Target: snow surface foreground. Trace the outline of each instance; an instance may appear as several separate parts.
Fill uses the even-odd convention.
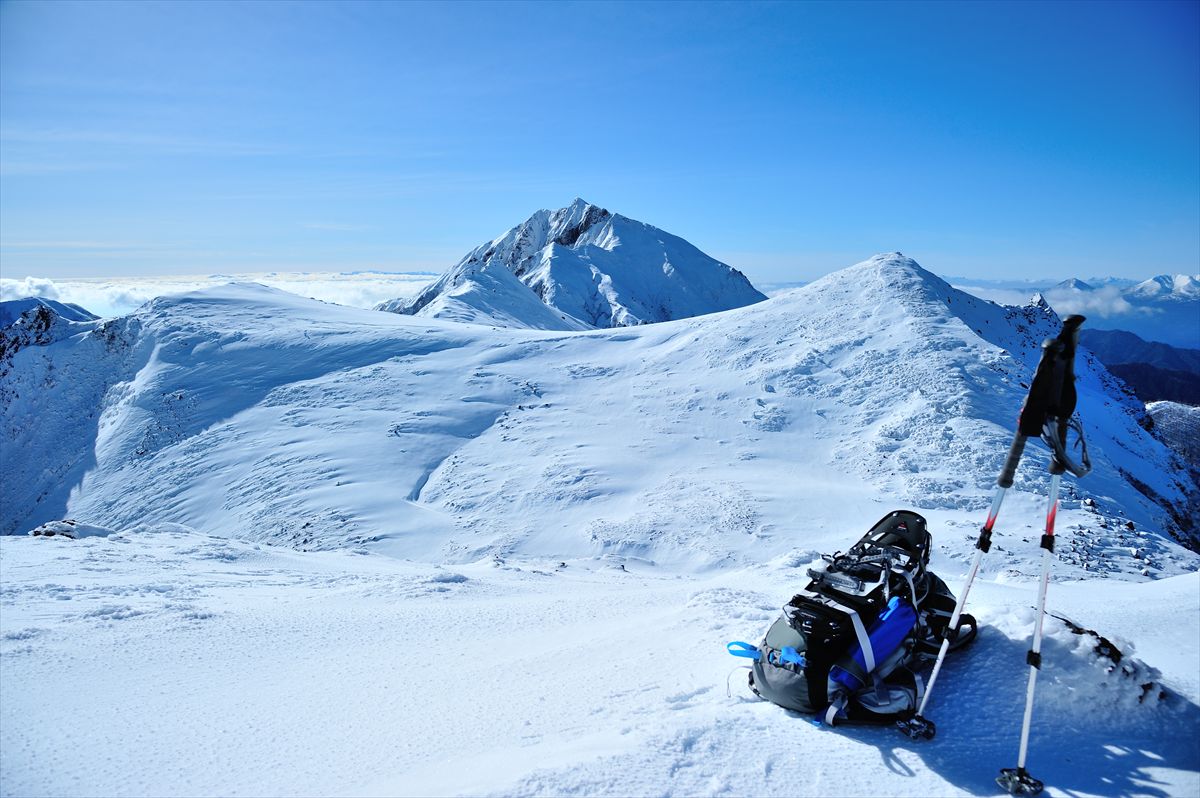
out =
[[[116,531],[105,537],[0,537],[0,794],[290,794],[991,795],[997,769],[1014,766],[1047,483],[1045,447],[1031,442],[970,603],[983,628],[977,645],[948,663],[931,710],[939,738],[921,746],[887,729],[824,730],[747,694],[739,671],[726,698],[727,640],[758,640],[818,554],[846,548],[887,511],[909,505],[931,519],[934,569],[958,590],[1042,340],[1058,328],[1048,307],[1002,308],[956,291],[903,256],[881,256],[769,301],[712,316],[618,330],[575,333],[508,330],[330,306],[259,286],[240,285],[158,300],[124,319],[63,326],[6,352],[1,380],[4,531],[20,533],[61,517]],[[1030,762],[1052,795],[1195,795],[1199,790],[1200,557],[1171,539],[1190,517],[1187,468],[1143,427],[1145,411],[1095,359],[1081,352],[1078,390],[1096,471],[1083,480],[1066,479],[1049,609],[1120,644],[1129,670],[1097,657],[1092,641],[1051,618]]]
[[[201,534],[178,527],[141,527],[102,538],[0,538],[3,611],[0,615],[0,793],[7,795],[678,795],[907,796],[994,795],[997,770],[1016,763],[1034,588],[1029,584],[976,583],[971,608],[985,624],[975,645],[949,659],[927,713],[939,726],[937,739],[915,744],[891,728],[821,729],[806,718],[753,698],[723,646],[730,639],[757,639],[799,582],[803,569],[783,562],[689,577],[633,563],[486,560],[452,568],[342,551],[309,553]],[[1108,636],[1125,654],[1119,666],[1095,652],[1095,640],[1049,617],[1028,766],[1054,796],[1190,796],[1200,790],[1197,597],[1200,579],[1195,573],[1142,585],[1096,580],[1052,586],[1051,610]]]

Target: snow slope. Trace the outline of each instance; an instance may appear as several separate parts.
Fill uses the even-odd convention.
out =
[[[378,310],[502,326],[554,330],[570,330],[630,326],[696,316],[751,304],[765,299],[740,272],[708,256],[684,240],[653,227],[576,199],[571,205],[555,211],[541,210],[497,239],[476,248],[417,297],[381,303]]]
[[[1190,466],[1200,473],[1200,407],[1186,405],[1168,401],[1148,402],[1147,411],[1155,422],[1155,431],[1167,444],[1176,450]]]
[[[991,779],[1016,761],[1034,590],[1031,584],[976,583],[971,610],[985,623],[977,643],[948,661],[927,713],[940,728],[936,740],[917,744],[889,728],[820,729],[804,717],[754,699],[723,645],[730,639],[757,639],[801,581],[805,565],[766,564],[693,577],[631,563],[626,571],[598,561],[483,561],[453,568],[343,552],[304,553],[166,527],[145,527],[87,539],[0,538],[0,708],[0,792],[6,795],[645,795],[944,796],[1000,794]],[[1200,787],[1197,593],[1200,583],[1195,573],[1147,584],[1057,583],[1051,589],[1051,610],[1102,633],[1123,648],[1123,669],[1094,654],[1094,641],[1049,618],[1028,766],[1054,796],[1194,796]],[[862,532],[844,530],[843,543]]]
[[[798,520],[873,522],[896,501],[931,511],[985,508],[1041,341],[1056,328],[1045,307],[1002,308],[960,293],[901,255],[875,258],[776,299],[723,314],[623,331],[566,334],[490,328],[329,306],[259,286],[241,285],[156,301],[138,313],[53,345],[22,350],[5,385],[4,446],[27,454],[7,458],[5,533],[68,515],[111,528],[149,520],[182,523],[210,533],[321,548],[371,543],[406,557],[457,561],[517,553],[567,557],[602,553],[705,566],[781,555],[790,548]],[[1081,406],[1096,467],[1086,484],[1065,494],[1081,528],[1107,541],[1100,524],[1127,518],[1153,542],[1150,562],[1119,556],[1104,568],[1177,572],[1180,551],[1166,538],[1191,535],[1187,472],[1174,454],[1143,430],[1145,411],[1092,357],[1079,363]],[[1017,477],[1020,490],[1043,491],[1048,479],[1032,448],[1028,467]],[[883,501],[838,503],[838,496],[887,496]],[[86,474],[66,468],[65,454],[86,465]]]
[[[1047,481],[1045,447],[1031,442],[972,596],[971,611],[985,624],[978,644],[946,667],[931,712],[940,736],[923,747],[882,728],[828,732],[746,694],[722,645],[760,637],[818,554],[844,548],[887,511],[910,505],[931,519],[934,569],[958,590],[1042,340],[1058,326],[1046,305],[1008,308],[973,299],[896,253],[876,257],[773,299],[724,313],[626,329],[573,332],[503,329],[327,305],[251,284],[157,300],[136,313],[18,349],[0,383],[4,531],[18,533],[62,517],[117,531],[104,537],[0,537],[0,793],[7,795],[289,794],[990,795],[996,769],[1014,766]],[[1081,414],[1091,442],[1095,473],[1065,482],[1049,608],[1121,645],[1128,673],[1096,658],[1090,639],[1051,619],[1030,764],[1051,795],[1195,795],[1200,783],[1200,725],[1200,557],[1177,543],[1191,517],[1185,465],[1145,429],[1145,410],[1086,352],[1078,364]],[[1163,701],[1138,702],[1148,682],[1165,689]]]
[[[1091,330],[1081,337],[1080,343],[1095,354],[1112,373],[1120,377],[1146,403],[1164,400],[1200,407],[1200,350],[1184,349],[1157,342],[1147,342],[1127,331]]]

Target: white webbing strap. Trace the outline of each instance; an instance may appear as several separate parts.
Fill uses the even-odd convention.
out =
[[[862,651],[867,673],[872,673],[876,667],[876,661],[869,636],[861,619],[854,609],[838,604],[838,607],[849,615]]]
[[[918,618],[920,617],[919,606],[919,602],[915,587],[915,583],[911,573],[906,570],[902,570],[901,572],[909,586],[913,607],[917,614]]]
[[[839,692],[834,696],[833,700],[825,712],[824,719],[825,724],[831,726],[835,724],[837,716],[841,713],[848,702],[848,697],[844,692]]]

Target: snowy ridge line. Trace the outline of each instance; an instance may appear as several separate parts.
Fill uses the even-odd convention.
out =
[[[968,530],[942,539],[946,557],[965,557],[1000,464],[1042,340],[1057,330],[1049,307],[1004,308],[961,293],[899,253],[881,255],[772,300],[703,317],[583,334],[493,328],[324,305],[260,286],[236,285],[161,300],[109,324],[116,361],[102,360],[98,331],[17,351],[4,384],[3,441],[19,479],[5,480],[5,529],[18,532],[64,517],[115,528],[146,521],[180,523],[214,534],[313,548],[361,548],[435,562],[468,562],[495,556],[575,557],[609,555],[697,571],[777,558],[796,546],[797,534],[815,549],[901,505],[921,509],[934,526]],[[1196,559],[1171,538],[1189,541],[1190,476],[1178,457],[1148,433],[1145,410],[1093,358],[1080,354],[1080,408],[1097,466],[1085,483],[1066,482],[1061,525],[1079,538],[1062,548],[1063,577],[1153,578],[1192,570]],[[1028,540],[1040,523],[1046,453],[1036,444],[1017,475],[1014,515],[1000,528],[995,569],[1028,576],[1036,553],[1004,537]]]
[[[23,316],[31,311],[38,313],[48,312],[67,321],[78,322],[96,321],[99,317],[77,304],[62,302],[42,297],[25,297],[0,302],[0,328],[6,328],[12,326]]]

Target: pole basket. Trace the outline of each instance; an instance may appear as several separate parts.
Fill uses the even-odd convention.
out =
[[[911,739],[916,740],[931,740],[936,734],[936,727],[933,722],[919,715],[915,715],[910,718],[896,722],[896,726],[900,731]]]
[[[1043,782],[1034,778],[1027,773],[1023,767],[1002,769],[1001,774],[996,780],[998,785],[1011,795],[1037,795],[1041,793],[1044,787]]]

